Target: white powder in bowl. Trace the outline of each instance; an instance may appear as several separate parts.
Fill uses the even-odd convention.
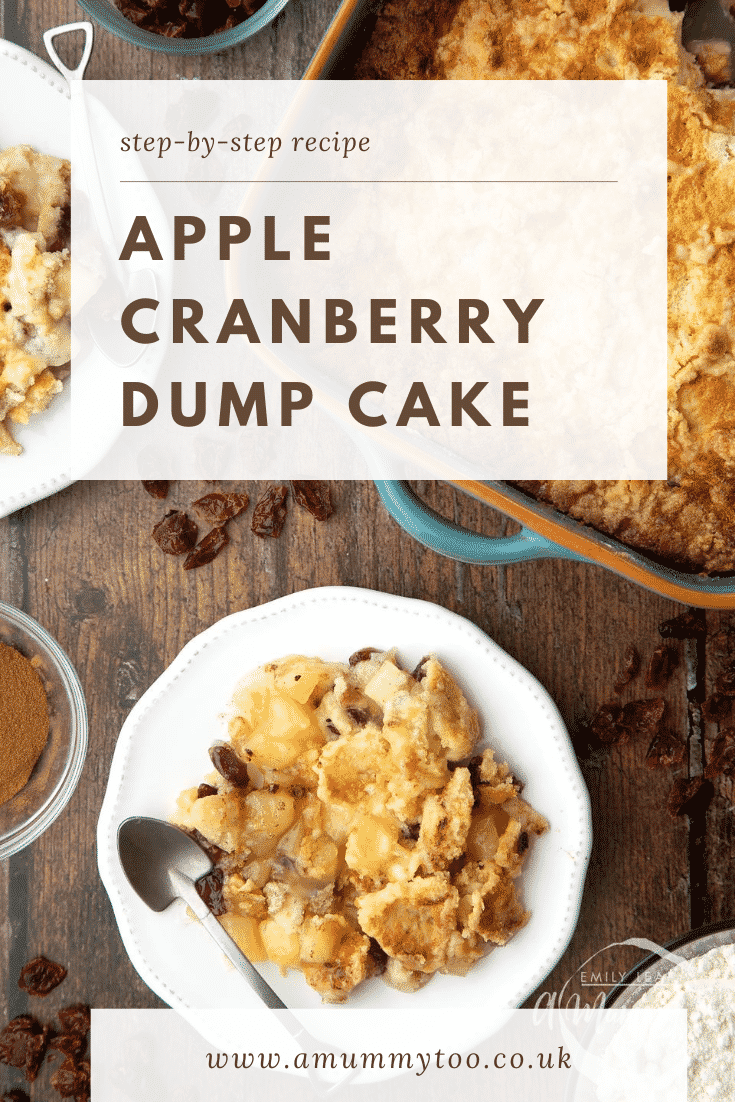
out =
[[[635,1009],[686,1009],[688,1026],[688,1102],[735,1099],[735,944],[727,944],[675,966],[635,1003]]]

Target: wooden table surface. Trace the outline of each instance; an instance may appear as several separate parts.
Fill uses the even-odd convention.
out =
[[[734,915],[733,781],[718,777],[708,810],[672,820],[665,807],[674,776],[698,775],[724,720],[705,723],[702,709],[718,673],[735,650],[732,614],[706,613],[706,637],[673,645],[681,661],[661,695],[645,688],[642,673],[617,697],[613,688],[629,646],[636,646],[645,667],[660,638],[658,626],[684,609],[588,564],[547,561],[495,568],[465,567],[427,552],[405,535],[384,512],[371,482],[334,483],[335,515],[323,525],[293,508],[280,540],[257,540],[246,522],[232,524],[232,544],[213,565],[185,574],[179,561],[162,556],[149,535],[163,509],[135,482],[81,482],[0,522],[0,597],[35,617],[64,647],[81,676],[90,714],[90,748],[79,787],[63,814],[38,841],[0,866],[0,984],[6,1017],[25,1011],[28,1002],[15,985],[21,965],[40,952],[67,965],[70,975],[43,1011],[80,999],[99,1007],[153,1007],[161,1005],[130,966],[96,870],[95,827],[117,734],[133,704],[191,638],[226,614],[316,585],[357,585],[437,602],[471,619],[534,674],[551,693],[571,731],[578,732],[601,703],[666,696],[666,725],[688,745],[688,764],[677,772],[645,768],[646,738],[589,754],[581,737],[581,763],[592,801],[595,842],[576,932],[560,964],[536,992],[557,992],[592,1004],[605,988],[577,973],[587,959],[613,943],[636,937],[664,942],[694,926]],[[212,58],[179,60],[129,47],[98,28],[89,76],[112,78],[299,78],[339,0],[293,0],[271,28],[240,48]],[[83,17],[73,0],[4,0],[3,36],[43,55],[42,30]],[[507,522],[446,484],[425,483],[419,489],[445,515],[489,534],[504,532]],[[618,974],[642,955],[638,949],[619,948],[597,957],[597,968]],[[201,492],[200,485],[177,483],[172,497],[184,505]]]

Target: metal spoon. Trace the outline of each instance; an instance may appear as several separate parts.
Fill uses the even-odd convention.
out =
[[[227,933],[198,894],[195,882],[212,870],[212,861],[202,848],[187,834],[169,823],[152,818],[134,817],[123,821],[118,830],[118,851],[122,867],[130,884],[143,901],[154,911],[162,912],[177,898],[183,899],[231,963],[245,978],[267,1007],[283,1011],[288,1009]],[[303,1032],[295,1017],[294,1024]]]
[[[203,849],[187,834],[169,823],[148,817],[131,817],[119,824],[117,839],[120,862],[129,883],[146,905],[156,912],[164,911],[177,898],[183,899],[231,963],[244,977],[267,1007],[279,1011],[278,1018],[291,1035],[304,1049],[308,1046],[319,1052],[337,1052],[312,1036],[280,999],[230,937],[200,897],[195,886],[197,880],[212,870],[212,861]],[[351,1071],[336,1083],[324,1082],[309,1061],[307,1071],[310,1081],[320,1094],[327,1094],[350,1081],[356,1073]]]

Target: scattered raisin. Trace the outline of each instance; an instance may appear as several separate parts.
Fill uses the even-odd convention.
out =
[[[348,707],[346,711],[348,715],[359,727],[365,727],[369,720],[369,714],[367,710],[354,707]]]
[[[48,1046],[48,1050],[58,1051],[67,1056],[77,1056],[82,1055],[86,1047],[86,1035],[75,1033],[62,1033],[51,1037]]]
[[[198,530],[196,523],[190,519],[186,513],[172,509],[154,527],[152,531],[153,538],[164,553],[172,555],[181,555],[189,552],[196,542]]]
[[[74,1097],[75,1102],[82,1102],[90,1098],[90,1068],[89,1061],[85,1059],[78,1060],[69,1055],[54,1073],[51,1079],[52,1087],[64,1098]]]
[[[638,652],[634,646],[629,645],[624,652],[623,664],[620,675],[614,683],[614,688],[615,692],[620,693],[639,673],[641,661]]]
[[[289,790],[291,795],[295,800],[299,800],[303,798],[306,794],[306,788],[300,785],[292,785]]]
[[[519,856],[526,852],[529,846],[529,841],[528,832],[522,831],[519,835],[517,845],[517,852]]]
[[[154,498],[162,500],[166,498],[168,494],[170,484],[168,480],[163,480],[149,481],[143,480],[142,484],[147,493]]]
[[[67,970],[56,962],[50,961],[40,956],[30,961],[22,968],[18,982],[18,987],[33,996],[46,996],[62,982],[67,974]]]
[[[222,492],[212,492],[200,498],[193,502],[193,507],[204,521],[215,527],[219,527],[240,514],[247,509],[250,499],[246,493]]]
[[[272,783],[267,786],[267,791],[271,794],[276,794],[279,790],[280,786],[276,783]]]
[[[364,661],[368,661],[375,654],[381,653],[377,648],[367,647],[354,652],[349,658],[349,666],[352,667]]]
[[[224,527],[213,528],[189,553],[182,566],[186,570],[198,568],[211,562],[223,549],[229,542],[229,535]]]
[[[705,778],[711,779],[721,774],[729,776],[735,775],[735,730],[729,727],[717,737],[713,745],[709,761],[705,768],[704,773]]]
[[[315,481],[291,480],[292,493],[295,501],[319,521],[324,521],[332,515],[333,511],[329,482],[317,480]]]
[[[659,632],[662,638],[683,639],[703,637],[706,633],[706,621],[704,611],[700,609],[687,609],[685,612],[674,618],[663,622],[659,625]]]
[[[645,764],[650,769],[669,766],[673,767],[683,764],[686,754],[686,745],[669,730],[664,730],[657,733],[650,744],[645,757]]]
[[[720,723],[728,719],[731,713],[733,705],[733,699],[732,697],[715,692],[706,700],[703,709],[704,718],[709,722]]]
[[[23,1069],[27,1083],[33,1082],[36,1078],[45,1054],[50,1030],[48,1026],[43,1026],[31,1015],[25,1014],[12,1019],[0,1032],[0,1061],[12,1067]]]
[[[78,1034],[85,1035],[89,1032],[91,1025],[91,1018],[89,1005],[81,1004],[75,1004],[63,1009],[58,1012],[58,1018],[64,1033]]]
[[[260,498],[255,506],[251,527],[253,533],[263,538],[280,536],[286,516],[286,507],[285,503],[288,492],[288,487],[284,485],[278,485],[269,488]]]
[[[590,720],[590,729],[600,742],[607,744],[617,743],[621,739],[620,720],[622,713],[622,707],[618,704],[614,702],[600,705]]]
[[[210,748],[209,755],[217,772],[232,784],[239,787],[246,787],[251,783],[246,764],[241,761],[231,746],[224,744],[216,744]]]
[[[720,671],[715,680],[714,689],[715,693],[728,697],[735,697],[735,665],[729,664]]]
[[[675,781],[667,801],[667,809],[672,818],[685,815],[691,816],[697,812],[705,810],[713,796],[713,787],[710,781],[705,779],[702,774],[688,779],[683,777]]]
[[[420,829],[420,822],[414,823],[403,823],[401,826],[401,834],[403,838],[414,841],[418,840]]]
[[[659,731],[659,726],[664,714],[665,702],[662,698],[652,698],[654,699],[632,701],[623,707],[620,723],[622,734],[621,741],[625,742],[640,737],[652,738]]]
[[[653,650],[645,675],[645,684],[648,689],[655,690],[660,690],[667,684],[679,663],[679,656],[673,647],[662,645]]]
[[[218,917],[225,913],[227,909],[223,894],[224,876],[223,869],[216,868],[196,881],[196,890],[202,900],[213,914]]]
[[[30,1098],[26,1092],[20,1089],[13,1089],[8,1091],[1,1096],[2,1102],[30,1102]]]
[[[334,736],[338,738],[340,737],[340,732],[329,717],[325,721],[325,725],[328,731]]]

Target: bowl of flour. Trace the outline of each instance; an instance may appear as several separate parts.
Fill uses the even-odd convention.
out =
[[[688,1102],[710,1102],[715,1099],[735,1099],[735,922],[729,921],[701,928],[687,934],[671,943],[659,953],[652,954],[628,973],[608,997],[605,1008],[644,1010],[649,1009],[685,1009],[687,1013],[687,1032]]]

